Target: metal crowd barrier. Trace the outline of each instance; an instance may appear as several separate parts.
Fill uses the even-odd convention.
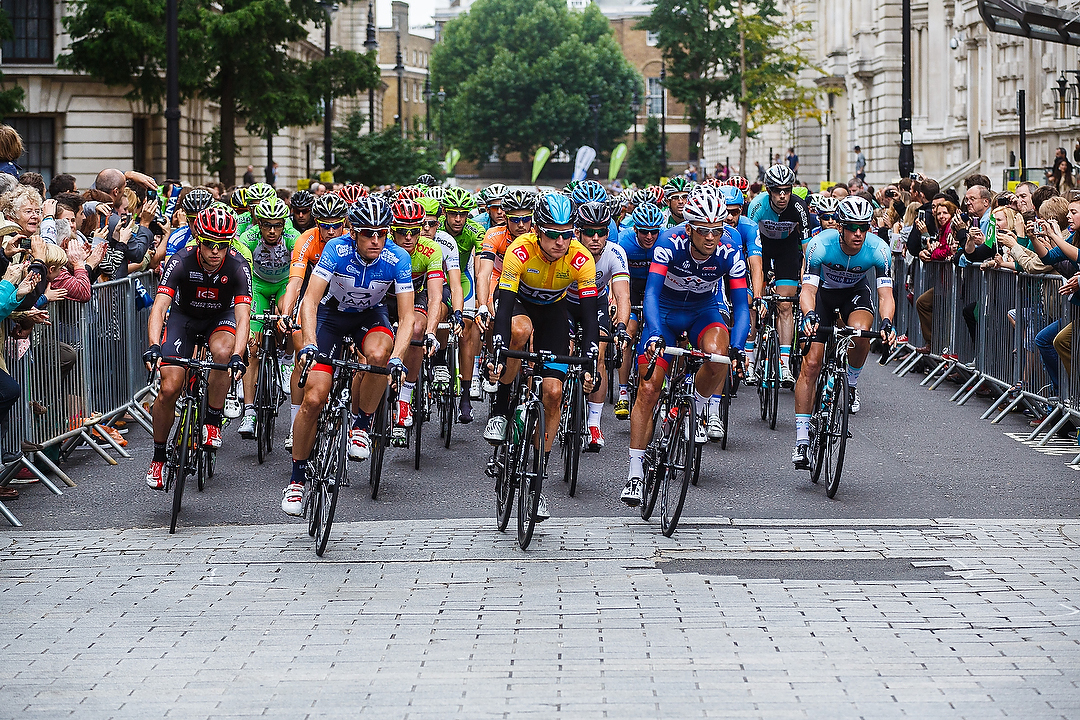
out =
[[[92,286],[89,302],[63,300],[47,304],[51,324],[38,324],[29,339],[20,341],[9,337],[3,351],[9,372],[21,388],[21,398],[11,412],[7,425],[0,429],[0,446],[6,454],[28,450],[19,462],[55,494],[63,494],[41,467],[48,470],[71,488],[75,484],[45,452],[57,446],[61,460],[84,444],[110,464],[117,464],[110,452],[126,458],[131,455],[111,437],[104,427],[127,414],[149,432],[151,428],[150,418],[140,402],[149,391],[141,356],[145,348],[149,305],[140,301],[139,287],[152,298],[156,288],[156,273],[146,272]],[[12,525],[20,525],[14,515],[0,502],[0,512]],[[65,365],[61,359],[74,360]]]

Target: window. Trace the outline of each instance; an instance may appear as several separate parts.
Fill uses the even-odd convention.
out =
[[[408,103],[409,101],[409,80],[402,80],[402,98],[403,102]]]
[[[646,45],[652,47],[657,46],[659,41],[659,33],[655,31],[646,31]]]
[[[53,63],[53,0],[2,0],[2,8],[6,13],[11,22],[13,30],[13,39],[4,41],[2,45],[3,62],[39,63]]]
[[[420,102],[420,85],[419,81],[415,81],[413,85],[413,102]]]
[[[40,117],[25,116],[8,118],[4,121],[16,130],[22,138],[25,152],[16,162],[23,170],[37,172],[43,176],[45,184],[48,185],[55,171],[54,164],[54,119],[50,117]]]
[[[659,77],[650,77],[648,80],[648,93],[646,101],[649,116],[660,116],[663,112],[665,93],[664,88],[661,86]]]

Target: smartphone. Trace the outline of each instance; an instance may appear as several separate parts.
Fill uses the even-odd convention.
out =
[[[1044,220],[1038,219],[1040,220],[1036,220],[1036,232],[1039,234],[1046,234],[1048,227]]]
[[[918,219],[924,223],[925,224],[926,223],[926,219],[925,210],[919,210],[918,213]]]
[[[965,223],[966,224],[970,222],[970,217],[969,213],[965,212],[960,212],[959,214],[961,221]]]
[[[158,196],[156,189],[148,189],[146,196],[147,201],[155,200],[156,202]]]

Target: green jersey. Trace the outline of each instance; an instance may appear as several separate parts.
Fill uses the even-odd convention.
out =
[[[412,276],[414,292],[418,293],[425,289],[427,280],[433,278],[444,278],[442,251],[440,246],[433,240],[421,236],[411,254]]]
[[[288,281],[292,250],[299,233],[287,226],[280,241],[273,245],[266,244],[262,238],[260,229],[257,224],[252,226],[239,237],[239,242],[249,250],[252,262],[253,280],[270,285],[279,285]]]

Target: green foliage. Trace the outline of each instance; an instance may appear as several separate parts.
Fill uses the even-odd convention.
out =
[[[24,91],[21,87],[16,86],[0,90],[0,119],[10,114],[26,111],[22,103],[25,95]],[[14,33],[6,12],[0,8],[0,40],[8,40],[13,39]],[[0,72],[0,82],[3,82],[3,74]]]
[[[221,147],[221,130],[220,126],[215,126],[205,138],[203,144],[199,147],[201,161],[211,175],[219,173],[224,166],[224,162]],[[234,143],[233,150],[234,155],[240,150],[239,146]]]
[[[367,128],[367,117],[361,113],[357,112],[349,115],[345,129],[334,132],[334,156],[339,170],[334,179],[349,182],[358,182],[371,186],[390,184],[408,185],[413,183],[420,174],[428,173],[440,178],[444,176],[438,164],[439,159],[432,143],[416,138],[402,138],[400,128],[394,125],[372,134],[364,134]]]
[[[611,148],[635,120],[630,104],[635,90],[642,88],[642,78],[624,57],[607,21],[594,4],[582,11],[569,12],[563,0],[477,0],[468,11],[445,25],[441,42],[434,48],[431,60],[432,88],[444,88],[447,96],[441,115],[442,133],[468,159],[485,162],[494,148],[500,157],[516,151],[526,159],[540,146],[549,146],[555,153],[594,143],[596,125],[590,108],[591,96],[598,96],[599,151]]]
[[[658,184],[662,171],[660,157],[660,131],[658,119],[650,116],[639,142],[631,146],[626,159],[626,181],[641,187],[650,184]]]

